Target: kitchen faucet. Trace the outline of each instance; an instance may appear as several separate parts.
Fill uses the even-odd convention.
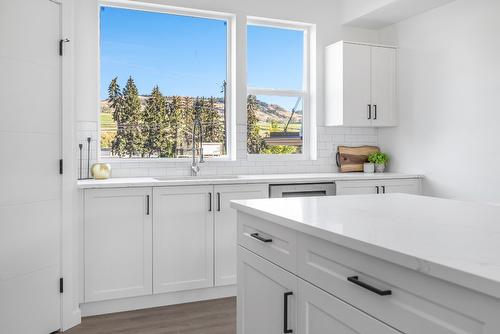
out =
[[[199,162],[200,163],[204,163],[203,146],[203,131],[202,124],[199,118],[197,117],[196,117],[193,124],[192,139],[192,152],[191,175],[193,176],[197,176],[200,170]],[[197,130],[199,131],[200,155],[199,160],[197,163],[196,158],[196,139]]]

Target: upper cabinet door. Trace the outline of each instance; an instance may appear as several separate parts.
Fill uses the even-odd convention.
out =
[[[215,234],[215,285],[220,286],[234,284],[236,283],[236,263],[237,241],[237,226],[236,211],[230,207],[230,200],[238,200],[264,198],[268,197],[269,186],[266,184],[244,184],[239,185],[217,185],[214,187],[215,201]]]
[[[84,256],[85,260],[85,302],[89,302],[112,299],[148,295],[152,294],[152,223],[150,206],[151,188],[131,188],[129,189],[97,189],[85,190]]]
[[[396,89],[396,49],[392,47],[375,46],[341,41],[327,47],[325,55],[325,126],[375,127],[392,126],[397,126]]]
[[[154,261],[153,268],[153,287],[154,293],[162,293],[208,287],[213,286],[213,186],[184,186],[182,187],[162,187],[154,188],[153,217],[153,255]]]
[[[393,126],[397,125],[396,89],[396,50],[393,48],[379,47],[371,47],[371,93],[372,91],[371,101],[373,112],[372,122],[373,126]]]
[[[371,92],[370,47],[365,45],[344,43],[343,66],[343,125],[348,126],[370,126],[371,122],[369,109]]]

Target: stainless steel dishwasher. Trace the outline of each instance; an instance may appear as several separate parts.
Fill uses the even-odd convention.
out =
[[[314,183],[292,184],[272,184],[269,186],[270,192],[269,194],[271,198],[300,197],[325,196],[331,196],[335,195],[335,186],[333,182],[331,183]]]

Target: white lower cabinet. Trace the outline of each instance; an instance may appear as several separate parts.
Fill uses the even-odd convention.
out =
[[[133,188],[129,189],[94,189],[85,191],[84,230],[84,302],[89,302],[128,297],[148,295],[152,293],[152,222],[150,206],[151,188]]]
[[[356,309],[348,304],[301,279],[298,279],[298,333],[309,334],[323,334],[328,333],[351,334],[361,333],[362,334],[396,334],[401,332],[395,330],[381,322]]]
[[[214,186],[215,201],[214,205],[215,211],[214,235],[215,255],[215,286],[219,286],[236,284],[237,250],[237,218],[236,211],[230,207],[230,200],[238,200],[264,198],[268,197],[269,188],[267,184],[246,184],[244,185],[218,185]]]
[[[153,189],[153,277],[154,293],[162,293],[208,287],[213,286],[213,205],[212,201],[213,195],[213,186],[178,186],[176,187],[158,187]]]
[[[239,246],[239,255],[240,259],[238,271],[239,275],[238,294],[238,334],[287,333],[314,334],[336,333],[349,334],[359,333],[382,334],[395,334],[399,332],[325,292],[272,263],[244,248]]]
[[[335,182],[336,186],[336,195],[347,195],[370,194],[397,193],[421,194],[421,179],[401,179],[379,180],[371,180],[367,181],[361,180],[337,181]]]
[[[237,300],[238,308],[238,315],[237,334],[272,334],[296,332],[297,278],[288,272],[242,247],[238,247],[238,296]]]

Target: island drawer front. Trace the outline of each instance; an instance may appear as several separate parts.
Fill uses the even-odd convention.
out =
[[[289,271],[295,272],[297,256],[296,255],[296,231],[275,224],[271,224],[254,216],[251,216],[238,211],[238,244]]]
[[[320,287],[331,294],[378,319],[407,334],[435,333],[440,334],[476,334],[495,333],[491,329],[492,323],[499,324],[491,312],[491,318],[485,318],[484,306],[478,311],[476,305],[486,305],[500,311],[500,304],[491,298],[426,275],[314,237],[298,233],[298,250],[297,272],[298,276]],[[358,280],[380,290],[390,290],[392,295],[380,295],[346,279],[357,275]]]

